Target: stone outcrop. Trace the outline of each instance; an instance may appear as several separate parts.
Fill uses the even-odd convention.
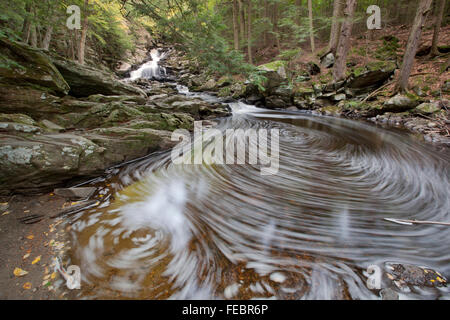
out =
[[[64,95],[68,93],[70,88],[66,81],[47,56],[39,50],[17,42],[10,41],[3,37],[0,37],[0,73],[1,83],[13,85],[18,84],[33,88],[38,88],[47,92],[59,95]]]

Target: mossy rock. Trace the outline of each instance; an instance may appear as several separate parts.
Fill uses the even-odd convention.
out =
[[[28,125],[34,126],[36,125],[36,121],[35,121],[30,117],[24,114],[7,114],[1,113],[0,116],[0,122],[11,122]]]
[[[15,42],[0,36],[0,81],[9,84],[27,86],[37,86],[44,91],[58,95],[66,95],[69,91],[70,87],[61,74],[53,64],[47,55],[42,52],[23,43]]]

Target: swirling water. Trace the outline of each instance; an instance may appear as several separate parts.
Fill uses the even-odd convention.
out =
[[[365,269],[370,265],[394,262],[428,266],[448,276],[450,272],[450,228],[436,225],[404,226],[382,220],[388,218],[449,221],[450,191],[449,158],[412,139],[408,135],[383,129],[362,122],[286,111],[270,111],[238,103],[230,105],[235,110],[232,117],[219,120],[214,129],[280,129],[279,172],[275,175],[261,176],[259,165],[173,164],[170,152],[158,153],[111,171],[109,177],[101,183],[103,199],[100,206],[77,215],[72,226],[73,238],[73,262],[82,268],[82,296],[93,298],[193,299],[379,299],[377,290],[367,289]],[[400,296],[405,299],[449,299],[450,295],[448,288],[416,289]]]

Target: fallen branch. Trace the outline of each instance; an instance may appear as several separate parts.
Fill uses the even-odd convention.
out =
[[[419,224],[426,224],[439,225],[450,226],[450,223],[446,222],[427,221],[411,220],[400,219],[388,218],[384,218],[384,220],[395,223],[400,224],[408,225]]]
[[[51,216],[50,218],[55,218],[68,215],[77,213],[83,210],[91,208],[98,205],[100,202],[96,200],[92,200],[85,202],[68,207],[57,213]]]
[[[393,83],[391,82],[389,82],[387,83],[371,93],[365,98],[360,102],[365,102],[370,98],[377,94],[383,89],[387,87],[389,85]]]

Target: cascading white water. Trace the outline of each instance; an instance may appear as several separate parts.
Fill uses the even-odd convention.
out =
[[[161,54],[157,49],[152,49],[150,53],[152,60],[148,62],[143,64],[140,68],[136,70],[131,72],[130,76],[129,81],[133,81],[140,78],[151,79],[160,79],[163,75],[166,76],[166,69],[158,64],[160,60],[164,58],[165,54]]]

